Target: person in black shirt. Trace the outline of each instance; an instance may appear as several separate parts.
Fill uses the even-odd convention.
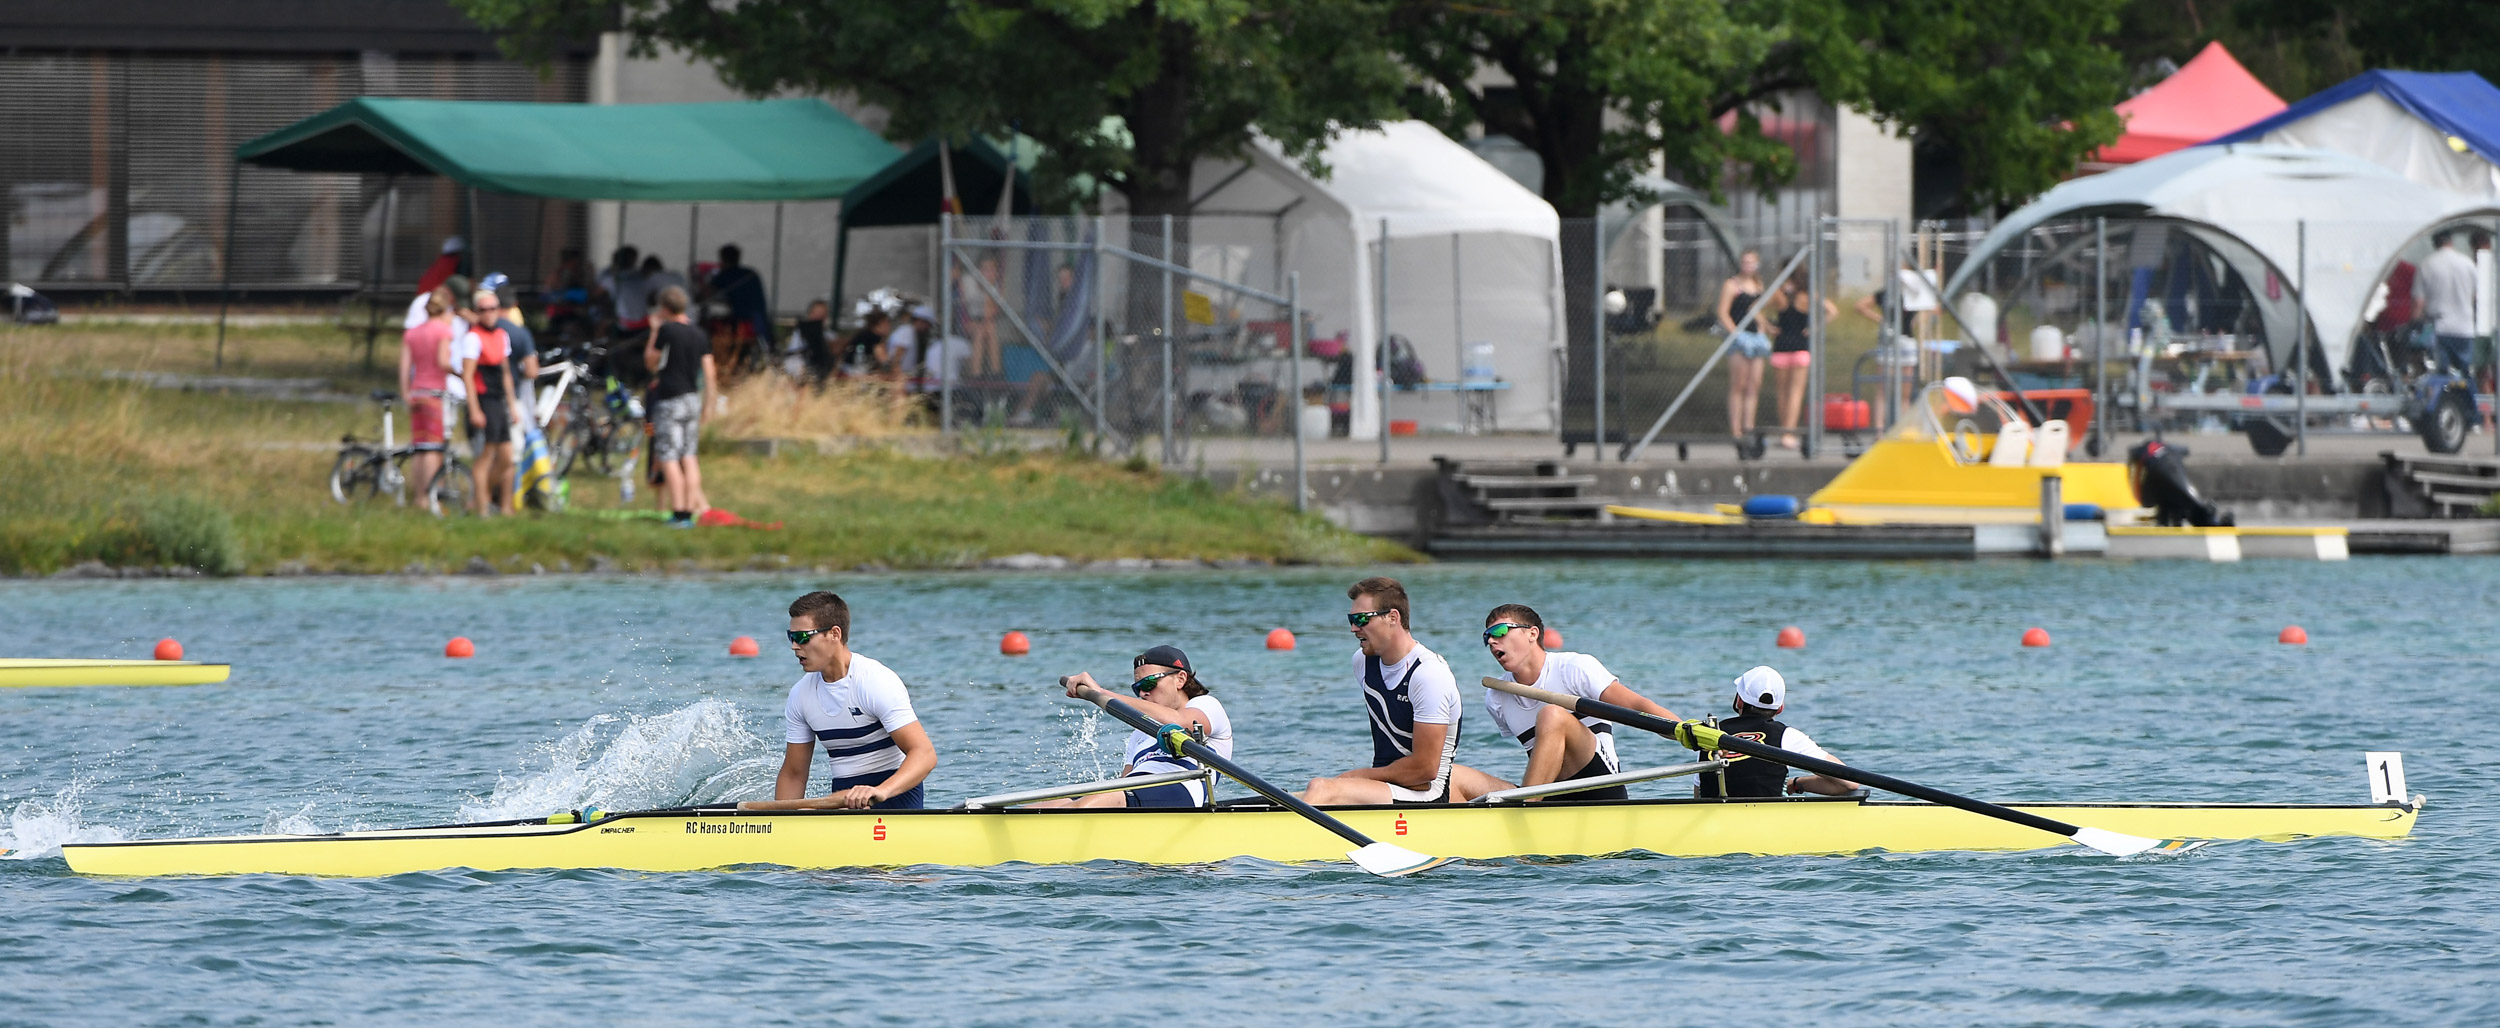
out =
[[[1723,734],[1835,763],[1845,763],[1813,741],[1804,732],[1776,720],[1785,707],[1786,684],[1779,672],[1767,666],[1756,666],[1735,680],[1734,716],[1720,720],[1716,726]],[[1738,797],[1768,797],[1807,792],[1832,796],[1845,795],[1859,788],[1856,782],[1816,774],[1790,779],[1785,765],[1726,751],[1703,753],[1704,759],[1726,759],[1730,765],[1721,772],[1702,775],[1697,781],[1694,794],[1699,798]]]
[[[1810,374],[1811,358],[1812,297],[1810,288],[1802,281],[1791,279],[1780,293],[1773,317],[1773,346],[1769,361],[1775,377],[1775,394],[1778,400],[1783,430],[1778,446],[1787,449],[1798,449],[1799,441],[1797,435]],[[1828,300],[1824,300],[1824,319],[1836,317],[1837,307]]]
[[[848,339],[841,352],[838,369],[844,374],[856,376],[881,374],[885,368],[884,356],[887,338],[892,332],[892,322],[889,314],[881,310],[871,310],[861,328]]]
[[[649,412],[654,433],[653,462],[662,476],[660,498],[672,512],[671,527],[692,527],[694,517],[710,507],[702,491],[696,451],[701,413],[710,408],[717,378],[709,335],[687,321],[688,297],[683,287],[673,286],[660,290],[652,335],[646,343],[643,358],[654,371]]]

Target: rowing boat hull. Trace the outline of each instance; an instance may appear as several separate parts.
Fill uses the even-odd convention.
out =
[[[230,672],[230,665],[178,661],[95,659],[0,659],[0,687],[51,687],[109,685],[149,686],[210,684],[227,680]]]
[[[1290,812],[1261,808],[1114,810],[736,812],[725,810],[623,813],[584,824],[507,823],[305,836],[250,836],[64,846],[70,869],[83,874],[134,876],[266,873],[364,877],[455,868],[488,870],[597,868],[668,872],[755,865],[807,868],[1066,864],[1108,859],[1146,864],[1200,864],[1238,857],[1294,862],[1342,860],[1347,843]],[[1453,806],[1337,808],[1331,812],[1371,837],[1431,854],[1482,859],[1532,855],[1597,855],[1638,851],[1674,856],[1851,854],[1872,851],[2012,851],[2064,845],[2062,837],[1946,807],[1839,797],[1752,800],[1648,800],[1497,807]],[[2151,838],[2288,840],[2322,835],[2396,839],[2411,833],[2421,801],[2403,805],[2035,804],[2016,807],[2048,817]]]

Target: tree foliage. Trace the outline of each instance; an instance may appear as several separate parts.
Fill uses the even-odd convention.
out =
[[[2329,0],[2240,0],[2232,12],[2241,27],[2335,40],[2349,46],[2366,66],[2431,71],[2471,71],[2500,82],[2500,5],[2484,0],[2374,0],[2368,3],[2346,3]],[[2317,89],[2346,76],[2312,85]]]
[[[852,93],[891,112],[889,135],[900,138],[1020,131],[1043,144],[1043,176],[1066,182],[1081,174],[1122,191],[1139,214],[1186,213],[1194,161],[1237,152],[1257,132],[1276,140],[1288,153],[1308,160],[1339,127],[1374,125],[1394,112],[1406,75],[1382,48],[1359,42],[1376,38],[1382,7],[1374,0],[751,0],[734,4],[686,0],[454,0],[517,58],[542,61],[557,49],[606,29],[624,30],[641,56],[672,46],[713,64],[729,85],[758,95],[783,91]]]
[[[1758,117],[1807,92],[1858,109],[1906,135],[1959,174],[1961,193],[1978,204],[2017,201],[2058,182],[2082,155],[2116,137],[2120,128],[2109,107],[2124,95],[2125,69],[2117,54],[2096,40],[2112,29],[2119,0],[1512,0],[1474,3],[1414,2],[1401,5],[1394,38],[1401,55],[1439,88],[1411,102],[1420,115],[1447,125],[1470,120],[1516,136],[1541,154],[1548,170],[1545,196],[1566,214],[1584,214],[1622,194],[1653,153],[1677,179],[1716,191],[1731,167],[1766,186],[1794,174],[1793,154],[1760,132]],[[1488,89],[1471,72],[1477,61],[1499,67],[1513,79],[1515,94]]]

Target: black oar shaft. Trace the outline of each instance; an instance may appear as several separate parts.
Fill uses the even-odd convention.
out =
[[[1327,829],[1358,846],[1372,846],[1376,842],[1350,826],[1312,806],[1292,793],[1280,789],[1215,752],[1212,748],[1196,740],[1184,738],[1181,744],[1183,754],[1221,772],[1268,799]],[[1111,697],[1102,704],[1104,710],[1139,731],[1159,738],[1164,726],[1129,704]]]
[[[1812,773],[1854,782],[2004,820],[2067,837],[2076,835],[2077,826],[1980,800],[1965,797],[1872,772],[1727,735],[1720,734],[1715,747]],[[1574,696],[1567,708],[1586,716],[1595,717],[1675,738],[1680,722],[1598,700]]]

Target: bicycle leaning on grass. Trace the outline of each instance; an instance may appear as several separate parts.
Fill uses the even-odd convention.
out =
[[[401,506],[407,503],[406,461],[419,453],[440,453],[443,465],[424,489],[423,506],[436,515],[466,509],[472,475],[465,461],[440,442],[398,446],[395,441],[393,410],[399,394],[388,390],[372,392],[371,397],[382,405],[382,438],[379,445],[360,440],[352,433],[342,436],[340,448],[329,477],[329,489],[334,501],[344,504],[375,499],[386,494]]]

